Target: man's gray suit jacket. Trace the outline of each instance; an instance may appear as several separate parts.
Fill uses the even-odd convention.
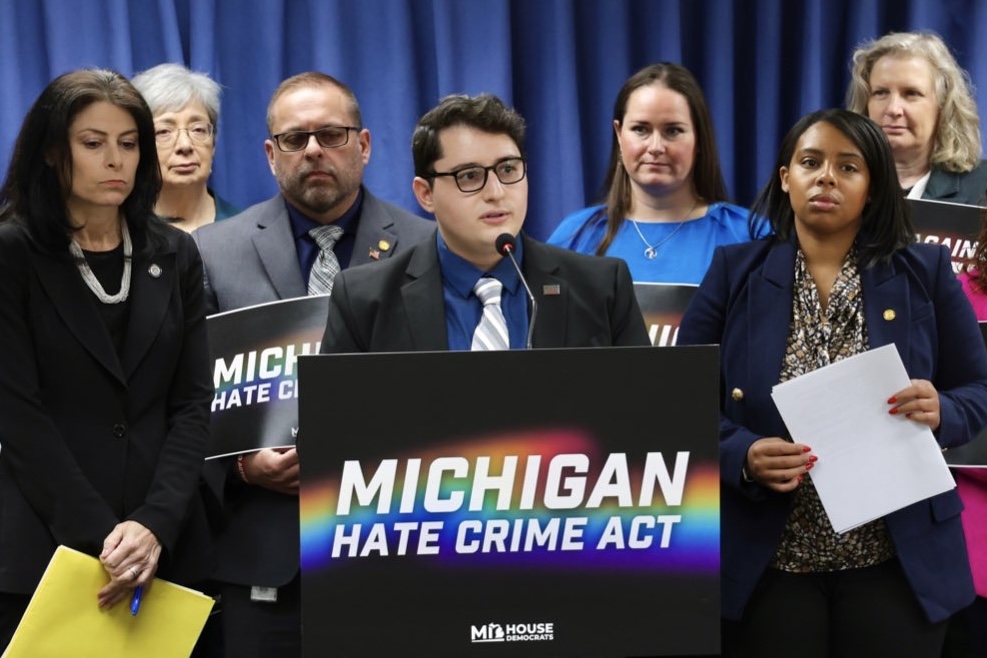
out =
[[[231,218],[201,228],[193,233],[203,259],[207,314],[307,295],[307,277],[301,273],[285,199],[280,195],[257,204]],[[208,461],[205,471],[207,483],[221,506],[218,531],[219,566],[216,577],[220,581],[239,585],[279,587],[290,582],[299,569],[299,521],[298,498],[243,484],[236,476],[232,458]],[[350,266],[388,260],[393,254],[407,249],[433,233],[436,224],[376,198],[365,189]]]

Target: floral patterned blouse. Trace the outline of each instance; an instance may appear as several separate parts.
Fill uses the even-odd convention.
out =
[[[831,291],[828,305],[822,309],[817,288],[807,269],[803,252],[799,249],[796,258],[792,318],[786,352],[780,375],[780,381],[787,381],[821,367],[863,352],[867,350],[867,337],[863,309],[862,293],[855,249],[851,249],[844,262]],[[782,571],[803,573],[837,571],[874,565],[891,558],[895,552],[882,518],[841,534],[834,531],[813,485],[810,472],[793,492],[794,500],[782,537],[771,566]]]

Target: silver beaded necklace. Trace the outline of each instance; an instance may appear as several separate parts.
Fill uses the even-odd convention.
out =
[[[74,238],[70,241],[69,250],[76,262],[77,267],[85,283],[101,302],[105,304],[116,304],[124,302],[128,298],[131,282],[132,244],[126,221],[122,220],[121,224],[124,264],[121,284],[119,292],[114,295],[108,295],[92,271],[86,259],[81,247]]]
[[[644,253],[645,257],[650,260],[657,257],[659,248],[668,241],[680,230],[691,214],[700,203],[698,198],[673,231],[655,245],[650,244],[641,231],[636,220],[629,218],[632,224],[642,241],[646,246]]]

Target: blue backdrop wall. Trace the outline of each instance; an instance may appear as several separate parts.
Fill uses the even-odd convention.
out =
[[[417,118],[447,93],[493,92],[514,105],[528,120],[531,195],[527,231],[544,239],[565,214],[597,199],[609,150],[612,101],[622,83],[635,70],[659,60],[678,61],[689,68],[704,87],[713,115],[727,182],[734,199],[746,206],[768,177],[781,136],[800,115],[820,107],[842,105],[849,74],[848,61],[857,43],[893,30],[934,30],[944,37],[979,89],[987,89],[987,38],[987,1],[965,0],[0,0],[0,175],[4,173],[24,113],[51,78],[71,69],[89,66],[111,67],[128,76],[168,60],[208,73],[225,87],[212,185],[232,202],[245,207],[277,191],[263,152],[265,106],[280,79],[313,68],[344,80],[356,90],[373,143],[366,181],[375,194],[421,214],[411,192],[410,136]]]

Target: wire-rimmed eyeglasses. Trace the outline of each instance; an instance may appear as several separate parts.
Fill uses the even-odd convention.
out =
[[[506,185],[516,184],[525,178],[526,172],[526,161],[522,158],[513,157],[502,160],[491,166],[486,167],[477,165],[465,167],[451,172],[432,172],[431,177],[452,177],[460,191],[466,193],[475,192],[484,188],[487,182],[489,172],[493,171],[500,183]]]
[[[155,141],[158,146],[169,147],[176,143],[180,131],[185,131],[189,138],[193,143],[201,145],[209,143],[212,139],[214,132],[213,126],[209,123],[200,122],[191,124],[186,127],[178,127],[170,125],[161,125],[155,127]]]
[[[311,136],[315,136],[318,144],[324,148],[335,148],[343,146],[348,143],[348,138],[350,131],[360,131],[359,127],[343,126],[329,126],[313,131],[291,131],[273,135],[272,139],[282,152],[295,152],[305,149],[308,145]]]

